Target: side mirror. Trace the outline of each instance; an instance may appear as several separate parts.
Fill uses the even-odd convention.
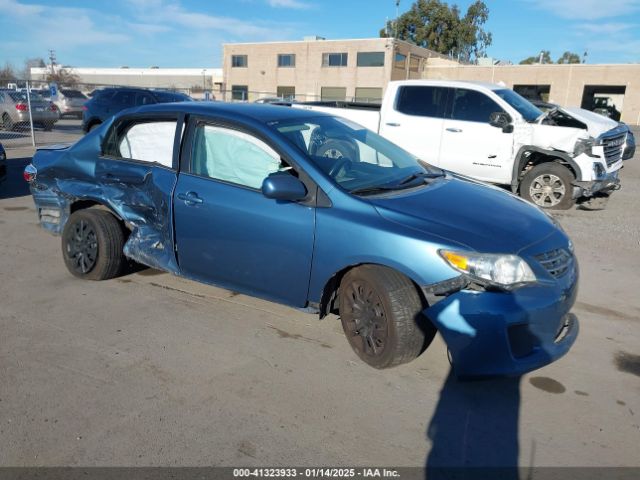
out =
[[[497,128],[501,128],[504,133],[509,133],[513,132],[512,119],[508,113],[504,112],[494,112],[490,114],[489,124]]]
[[[277,200],[296,201],[302,200],[307,194],[307,190],[304,184],[296,177],[286,172],[277,172],[268,176],[263,182],[261,190],[264,196],[268,198]]]

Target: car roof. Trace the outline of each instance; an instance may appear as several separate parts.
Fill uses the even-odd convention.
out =
[[[476,90],[499,90],[509,88],[504,85],[494,83],[475,81],[453,80],[417,80],[404,80],[389,82],[392,83],[396,83],[402,85],[427,86],[432,86],[449,87],[453,88],[457,87],[462,88],[470,88]]]
[[[219,102],[192,102],[181,102],[154,104],[139,107],[131,110],[127,110],[127,114],[146,113],[156,112],[159,113],[170,113],[179,112],[197,115],[210,115],[221,114],[225,116],[234,115],[264,123],[272,121],[291,120],[331,115],[316,111],[313,111],[285,106],[266,104]]]

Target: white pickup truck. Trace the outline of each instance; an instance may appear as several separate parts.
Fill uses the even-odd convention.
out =
[[[291,106],[331,113],[346,118],[380,134],[430,164],[483,181],[509,187],[514,192],[543,208],[568,209],[575,203],[607,198],[612,191],[620,188],[618,173],[623,164],[622,157],[628,129],[612,120],[584,110],[569,111],[559,108],[544,113],[512,90],[495,84],[454,81],[409,80],[389,83],[381,106],[341,102],[310,102]],[[358,157],[358,146],[337,141],[323,149],[325,156]]]

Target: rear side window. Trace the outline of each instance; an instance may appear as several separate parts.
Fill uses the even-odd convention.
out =
[[[159,164],[171,168],[173,163],[173,148],[177,122],[173,120],[126,122],[115,127],[110,134],[104,149],[104,155],[120,159],[128,159]]]
[[[112,102],[117,106],[124,107],[122,108],[129,107],[135,105],[135,92],[131,91],[121,91],[116,93],[112,98]]]
[[[398,94],[396,102],[396,110],[402,113],[409,115],[438,118],[443,118],[445,107],[448,89],[443,87],[421,86],[405,86],[400,88]]]
[[[193,100],[188,95],[177,92],[176,93],[168,92],[154,92],[154,95],[158,103],[167,103],[187,101]]]
[[[497,112],[502,112],[503,110],[498,104],[482,92],[472,90],[460,89],[456,89],[453,101],[451,118],[455,120],[488,123],[492,113]]]

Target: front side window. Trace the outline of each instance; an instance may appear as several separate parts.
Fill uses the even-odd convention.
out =
[[[247,55],[232,55],[232,67],[237,68],[247,67],[248,65]]]
[[[260,140],[246,133],[221,127],[204,124],[200,124],[196,129],[195,140],[192,154],[191,173],[202,176],[255,189],[260,189],[265,178],[271,174],[288,168],[281,161],[280,156],[270,147]]]
[[[348,53],[323,53],[322,64],[323,67],[338,67],[347,66],[348,57]]]
[[[412,155],[375,133],[346,119],[338,117],[318,116],[307,118],[270,122],[269,126],[298,149],[330,177],[338,185],[345,190],[356,195],[365,195],[410,188],[418,188],[426,184],[424,179],[443,175],[441,171],[419,161]]]
[[[523,116],[526,121],[533,122],[544,113],[543,112],[522,96],[510,89],[502,89],[493,91]]]
[[[278,57],[278,67],[295,67],[295,54],[279,54]]]
[[[451,118],[455,120],[475,122],[488,123],[490,119],[490,115],[495,112],[503,112],[502,108],[485,94],[479,91],[462,89],[456,89],[454,95],[452,109]]]
[[[437,118],[443,118],[447,95],[449,89],[442,87],[420,86],[404,86],[399,89],[396,104],[396,110],[407,115]]]
[[[384,62],[385,52],[357,52],[357,67],[379,67],[384,66]]]
[[[104,155],[120,159],[128,159],[159,164],[171,168],[173,161],[173,148],[177,122],[174,120],[146,121],[126,121],[114,126],[105,145]]]

